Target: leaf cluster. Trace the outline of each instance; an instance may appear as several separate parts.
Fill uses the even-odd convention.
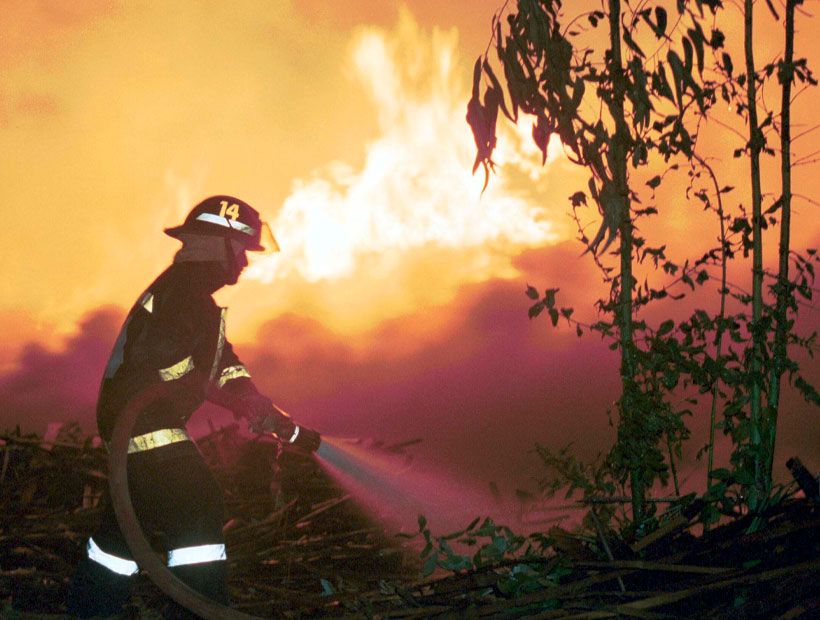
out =
[[[702,79],[706,50],[722,49],[726,37],[716,28],[706,35],[697,16],[684,1],[678,4],[679,13],[692,24],[679,38],[679,45],[672,45],[672,33],[667,32],[669,19],[662,5],[640,9],[620,30],[623,41],[631,56],[624,66],[614,61],[611,50],[606,51],[602,69],[593,49],[575,49],[572,39],[579,32],[562,28],[559,0],[518,2],[518,10],[509,14],[503,28],[501,16],[494,17],[495,60],[502,66],[507,93],[497,79],[488,55],[478,58],[474,67],[472,97],[468,104],[467,120],[472,130],[477,148],[474,171],[483,163],[486,184],[493,166],[492,153],[496,143],[496,124],[500,112],[515,123],[521,113],[534,118],[532,136],[545,162],[550,138],[557,134],[570,160],[591,170],[588,191],[603,217],[601,226],[587,247],[594,252],[605,249],[617,235],[617,224],[630,204],[617,186],[612,156],[618,143],[622,145],[633,168],[645,164],[653,151],[667,159],[681,152],[691,157],[695,141],[685,120],[692,105],[702,114],[714,101],[715,85]],[[649,59],[637,39],[638,22],[648,25],[655,38],[663,39],[666,50],[666,60]],[[586,15],[593,30],[608,16],[600,10]],[[695,2],[697,12],[707,7],[714,12],[721,4],[717,2]],[[572,199],[574,205],[586,201],[585,192],[577,192]],[[619,123],[624,115],[631,120],[631,128]],[[483,99],[480,94],[483,79],[486,83]],[[627,111],[619,108],[624,100],[628,103]]]
[[[427,519],[422,515],[418,516],[419,532],[413,535],[399,534],[407,538],[422,536],[426,544],[420,555],[424,559],[423,574],[428,577],[438,568],[457,573],[492,567],[503,577],[495,584],[502,595],[515,596],[556,584],[560,578],[570,572],[568,564],[560,559],[550,562],[545,562],[552,549],[552,540],[539,532],[526,536],[514,533],[509,527],[497,524],[490,518],[476,518],[466,528],[446,535],[434,536],[428,526]],[[453,548],[456,544],[461,547],[475,548],[472,553],[459,553]]]
[[[764,496],[750,491],[760,482],[756,464],[771,457],[777,411],[765,411],[762,424],[750,418],[750,395],[784,373],[809,402],[820,404],[820,393],[800,374],[798,364],[774,344],[773,326],[786,324],[789,346],[799,345],[813,355],[817,334],[800,337],[792,330],[800,301],[811,300],[817,256],[812,250],[805,256],[791,252],[794,274],[787,282],[778,279],[771,289],[772,297],[787,300],[778,311],[774,304],[764,305],[762,315],[753,321],[746,310],[752,296],[724,280],[727,261],[754,252],[756,228],[776,227],[783,199],[774,200],[757,223],[750,220],[741,206],[739,216],[726,216],[721,201],[734,187],[719,184],[712,170],[695,151],[699,124],[720,95],[740,116],[748,115],[746,73],[735,74],[724,33],[706,18],[722,8],[721,0],[678,0],[674,19],[661,3],[602,3],[611,10],[586,13],[563,26],[560,0],[519,0],[515,11],[493,18],[494,59],[487,54],[476,60],[468,119],[478,146],[474,172],[483,162],[488,183],[499,113],[514,123],[523,115],[533,118],[533,139],[545,163],[550,138],[558,136],[569,159],[591,172],[586,187],[569,195],[581,239],[610,284],[609,297],[595,303],[602,318],[590,326],[577,321],[572,310],[557,303],[558,289],[527,286],[530,319],[546,314],[555,327],[563,317],[580,337],[587,331],[599,332],[621,356],[622,395],[618,403],[618,442],[603,459],[593,464],[580,463],[567,453],[556,454],[539,447],[543,462],[560,475],[550,484],[591,493],[641,483],[631,490],[638,496],[656,484],[678,483],[674,466],[690,433],[684,422],[704,397],[723,415],[719,427],[735,445],[728,477],[710,477],[709,506],[721,505],[722,514],[756,511],[779,494],[772,486]],[[690,187],[686,193],[717,214],[721,229],[720,244],[695,260],[675,260],[665,244],[649,243],[634,225],[643,217],[664,215],[654,203],[644,207],[629,177],[650,161],[665,161],[668,169],[644,182],[654,195],[668,173],[679,170],[679,161],[689,165],[692,183],[707,169],[715,183],[711,190]],[[698,308],[685,320],[664,319],[654,326],[637,316],[642,307],[661,299],[676,300],[713,280],[721,280],[719,312]],[[771,62],[750,78],[761,83],[776,75],[781,84],[790,80],[813,85],[817,83],[805,60]],[[751,131],[749,141],[735,152],[736,157],[758,150],[775,155],[766,142],[766,132],[777,128],[777,117],[771,112]],[[575,211],[595,203],[601,217],[597,232],[588,239]],[[651,264],[665,283],[639,282],[632,276],[632,262]],[[621,272],[603,265],[600,258],[616,237],[620,238]],[[608,26],[607,37],[596,37],[593,49],[578,44],[585,35]],[[724,310],[727,297],[741,310],[730,314]],[[767,441],[753,445],[752,434],[761,432]],[[503,69],[503,88],[493,67]],[[722,280],[712,273],[717,266],[723,272]],[[647,41],[658,48],[648,54]]]

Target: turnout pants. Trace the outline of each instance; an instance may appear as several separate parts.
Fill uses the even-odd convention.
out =
[[[164,446],[161,442],[151,444],[152,438],[146,435],[150,442],[138,445],[128,457],[128,477],[130,493],[135,512],[149,540],[155,541],[167,555],[168,566],[179,578],[194,589],[215,600],[227,604],[229,598],[226,583],[226,560],[223,533],[223,507],[222,492],[192,441],[178,438]],[[130,597],[131,577],[137,574],[138,569],[124,539],[109,500],[99,528],[88,541],[84,556],[71,582],[66,600],[69,614],[84,618],[118,613]],[[178,605],[171,604],[168,617],[189,617]]]

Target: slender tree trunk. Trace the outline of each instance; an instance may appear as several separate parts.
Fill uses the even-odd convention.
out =
[[[763,494],[768,486],[764,470],[764,460],[761,455],[762,441],[761,426],[762,422],[761,397],[763,379],[762,368],[764,337],[759,328],[762,312],[762,282],[763,278],[762,257],[762,227],[760,155],[764,142],[758,119],[756,101],[757,89],[753,45],[753,0],[745,0],[744,8],[745,14],[744,42],[746,69],[747,103],[748,107],[750,160],[751,166],[753,250],[752,325],[753,334],[752,353],[752,392],[750,416],[751,427],[750,432],[751,453],[754,465],[755,488],[750,490],[749,504],[752,509],[756,509]]]
[[[611,147],[610,169],[620,207],[619,233],[620,237],[620,287],[616,322],[620,328],[622,393],[620,403],[621,427],[636,415],[635,398],[635,378],[632,324],[632,288],[633,284],[632,269],[633,234],[627,175],[627,162],[630,134],[624,113],[625,83],[621,45],[620,0],[609,0],[609,17],[611,52],[611,71],[613,91],[609,109],[616,125]],[[640,523],[645,513],[645,492],[643,471],[637,466],[633,466],[630,472],[630,484],[632,492],[632,509],[634,523]],[[642,455],[629,454],[631,462],[640,462]],[[627,428],[634,428],[638,425],[627,424]],[[635,445],[641,442],[629,442]]]
[[[727,282],[727,244],[724,213],[719,182],[711,166],[699,155],[695,154],[696,159],[708,172],[713,184],[717,205],[716,207],[720,225],[721,259],[721,278],[719,320],[715,344],[715,359],[718,363],[722,355],[722,345],[724,329],[723,322],[725,318],[726,310]],[[707,482],[707,489],[712,486],[713,480],[714,449],[717,407],[720,387],[720,378],[718,374],[715,378],[712,388],[712,396],[710,412],[710,419],[708,453]],[[703,527],[708,530],[708,523]]]
[[[790,225],[791,187],[791,163],[790,150],[791,146],[790,107],[792,93],[794,45],[794,28],[795,10],[798,0],[786,0],[786,34],[784,58],[780,76],[782,84],[781,115],[781,180],[782,184],[780,236],[779,245],[779,263],[776,292],[774,351],[768,398],[768,411],[765,440],[767,448],[766,476],[770,479],[772,471],[780,395],[781,379],[784,371],[787,352],[786,341],[790,327],[787,314],[788,302],[791,293],[789,282]]]

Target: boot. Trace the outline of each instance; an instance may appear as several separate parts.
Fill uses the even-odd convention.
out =
[[[93,561],[85,556],[81,561],[68,587],[66,595],[67,614],[79,618],[88,618],[96,616],[111,616],[121,613],[125,604],[130,600],[131,579],[127,576],[120,575]]]
[[[190,564],[171,567],[170,571],[182,581],[205,596],[224,605],[230,605],[230,596],[227,587],[227,561],[216,561],[194,564]],[[198,620],[199,616],[186,609],[174,601],[170,601],[163,610],[163,617],[169,620]]]

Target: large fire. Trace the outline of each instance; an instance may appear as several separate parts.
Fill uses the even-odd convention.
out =
[[[552,241],[557,237],[550,219],[557,216],[515,192],[501,179],[494,179],[482,196],[483,174],[472,175],[470,167],[474,157],[474,143],[464,117],[468,97],[463,72],[456,58],[457,31],[423,33],[407,10],[402,12],[396,30],[391,33],[372,27],[360,28],[350,46],[349,70],[365,89],[378,119],[379,136],[367,145],[364,164],[359,170],[337,161],[318,171],[311,178],[297,181],[272,224],[283,253],[254,263],[245,277],[267,283],[296,273],[309,282],[349,276],[361,266],[382,271],[426,248],[460,248],[471,254],[477,280],[509,272],[508,262],[487,257],[510,256],[522,248]],[[522,156],[515,149],[501,150],[498,165],[522,164]],[[506,137],[519,145],[528,143],[525,130]],[[532,152],[532,162],[541,163]]]

